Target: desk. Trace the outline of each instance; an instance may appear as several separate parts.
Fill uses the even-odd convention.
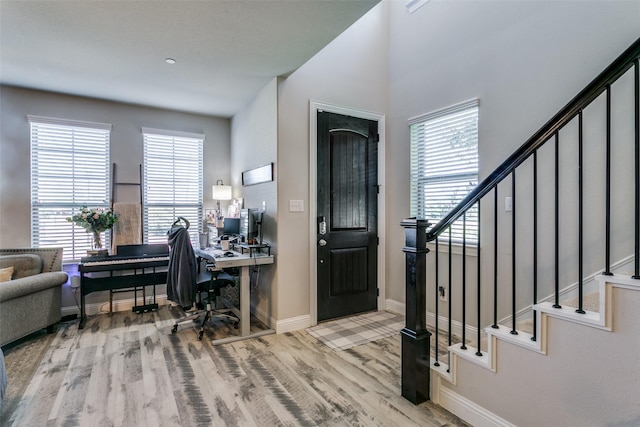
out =
[[[215,268],[210,269],[214,271],[235,267],[240,268],[240,308],[231,308],[240,319],[239,337],[231,337],[213,341],[214,344],[219,344],[236,341],[250,337],[258,336],[275,333],[273,330],[266,330],[254,335],[250,334],[250,288],[249,267],[259,265],[274,264],[274,256],[261,253],[245,254],[234,252],[236,256],[215,258],[213,249],[194,249],[196,256],[211,261],[215,261]]]

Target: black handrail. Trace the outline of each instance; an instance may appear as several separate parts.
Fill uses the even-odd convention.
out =
[[[441,220],[427,231],[427,241],[432,241],[443,232],[457,220],[480,199],[489,192],[518,166],[557,132],[575,117],[578,113],[595,99],[611,84],[632,67],[640,56],[640,38],[639,38],[599,75],[550,120],[478,185],[454,208]]]

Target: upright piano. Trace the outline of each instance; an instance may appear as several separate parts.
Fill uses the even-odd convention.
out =
[[[134,303],[133,312],[139,313],[159,308],[156,300],[155,285],[167,283],[167,268],[169,261],[169,247],[165,244],[142,244],[140,245],[123,245],[117,247],[117,255],[100,257],[88,257],[82,258],[78,268],[80,275],[80,292],[81,296],[80,309],[80,321],[79,328],[83,329],[86,321],[85,296],[90,293],[98,291],[110,291],[110,302],[114,291],[133,288],[134,294]],[[144,287],[153,285],[153,304],[146,304]],[[143,290],[143,305],[138,305],[137,290]]]

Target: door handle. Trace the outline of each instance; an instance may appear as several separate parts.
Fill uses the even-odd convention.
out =
[[[318,243],[319,245],[319,246],[323,247],[326,246],[327,242],[325,239],[320,239]]]

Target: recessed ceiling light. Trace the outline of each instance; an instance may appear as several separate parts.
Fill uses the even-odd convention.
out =
[[[176,62],[176,60],[172,58],[165,58],[165,62],[168,64],[175,64]]]

